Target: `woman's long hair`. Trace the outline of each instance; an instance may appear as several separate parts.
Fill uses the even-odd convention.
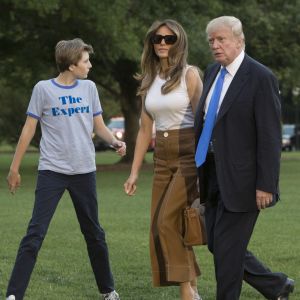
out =
[[[178,86],[180,82],[183,70],[187,63],[188,47],[187,35],[181,25],[176,21],[169,19],[161,21],[155,21],[149,29],[146,35],[144,43],[144,47],[141,59],[141,74],[137,74],[135,77],[141,84],[138,90],[137,94],[144,98],[158,73],[160,72],[161,68],[159,57],[155,54],[154,47],[151,41],[151,38],[161,26],[167,26],[177,37],[175,44],[170,47],[168,54],[168,60],[169,66],[165,73],[166,83],[162,87],[161,94],[166,94]]]

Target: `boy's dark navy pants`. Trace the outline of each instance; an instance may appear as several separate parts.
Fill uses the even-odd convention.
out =
[[[98,209],[96,189],[96,179],[95,172],[85,174],[73,175],[67,175],[45,170],[38,172],[37,186],[35,193],[35,202],[31,219],[28,226],[27,232],[20,244],[14,268],[9,283],[6,296],[15,295],[17,300],[23,299],[25,291],[27,287],[40,249],[57,206],[65,190],[68,190],[72,200],[80,226],[82,232],[86,241],[88,253],[98,287],[101,293],[107,293],[114,290],[114,284],[112,274],[110,269],[107,245],[105,239],[105,234],[98,220]]]

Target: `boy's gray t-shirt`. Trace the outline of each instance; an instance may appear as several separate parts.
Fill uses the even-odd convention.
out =
[[[96,170],[95,159],[95,150],[92,139],[93,127],[93,118],[102,113],[101,105],[95,83],[89,80],[78,80],[71,86],[63,86],[50,79],[51,80],[40,81],[35,85],[27,111],[27,115],[40,120],[42,135],[40,145],[40,156],[38,170],[49,170],[69,175],[89,173]]]

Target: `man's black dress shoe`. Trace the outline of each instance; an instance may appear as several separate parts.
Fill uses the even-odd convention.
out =
[[[286,282],[285,283],[276,300],[288,300],[289,298],[289,294],[293,292],[294,288],[294,280],[287,278]]]

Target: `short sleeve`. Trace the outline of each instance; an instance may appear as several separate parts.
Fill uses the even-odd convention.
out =
[[[37,83],[34,88],[33,90],[26,114],[30,116],[39,120],[41,119],[43,111],[43,103],[42,88],[40,84],[41,83]]]
[[[94,82],[92,82],[91,89],[92,89],[91,93],[92,97],[92,105],[93,115],[94,117],[98,115],[102,114],[103,110],[102,109],[98,92],[97,88]]]

